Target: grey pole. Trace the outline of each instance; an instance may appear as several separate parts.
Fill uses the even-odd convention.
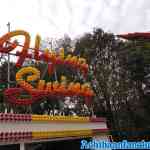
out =
[[[58,80],[57,75],[56,66],[55,69],[55,73],[54,71],[55,80]],[[51,51],[53,47],[53,39],[51,37]]]
[[[25,143],[20,143],[20,150],[25,150]]]
[[[53,49],[53,41],[52,37],[50,42],[51,50]],[[55,75],[55,80],[57,80],[57,72],[55,67],[54,77]]]
[[[8,85],[8,89],[10,86],[10,56],[8,52],[8,60],[7,65],[8,63],[7,72],[7,77]],[[9,33],[10,31],[10,22],[7,23],[8,31]]]

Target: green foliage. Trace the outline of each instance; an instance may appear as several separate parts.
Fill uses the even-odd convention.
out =
[[[89,80],[90,80],[96,95],[94,99],[95,103],[94,106],[94,110],[97,115],[107,117],[109,127],[114,130],[118,130],[118,131],[122,128],[134,129],[139,128],[147,128],[149,120],[147,116],[149,113],[145,107],[147,100],[143,97],[142,84],[144,77],[148,72],[149,65],[150,61],[150,57],[149,44],[140,41],[132,42],[122,41],[116,38],[113,34],[109,33],[105,33],[102,29],[94,29],[93,33],[87,33],[77,40],[76,47],[76,53],[87,58],[89,63],[91,67],[89,75]],[[125,137],[129,139],[129,136]]]

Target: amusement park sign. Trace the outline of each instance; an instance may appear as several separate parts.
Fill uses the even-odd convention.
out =
[[[35,102],[42,99],[43,97],[66,96],[80,96],[84,97],[86,102],[88,103],[91,98],[94,94],[89,84],[86,83],[82,84],[78,82],[75,83],[73,82],[68,83],[65,76],[62,77],[60,82],[56,81],[50,82],[45,83],[45,80],[40,80],[40,71],[37,69],[33,67],[27,66],[29,67],[24,67],[19,70],[16,74],[16,80],[19,87],[9,88],[4,91],[4,94],[8,101],[9,102],[16,105],[30,105]],[[88,64],[87,64],[85,59],[70,55],[65,56],[64,54],[64,50],[65,49],[61,48],[59,53],[52,51],[51,52],[47,49],[44,51],[39,50],[40,44],[41,39],[39,35],[36,36],[35,41],[35,46],[34,48],[30,48],[30,36],[28,32],[21,30],[16,30],[18,31],[13,31],[6,34],[0,38],[0,53],[9,53],[18,47],[22,47],[21,51],[17,51],[15,55],[18,56],[18,61],[17,59],[16,66],[20,68],[23,64],[26,58],[31,59],[33,59],[37,61],[43,61],[47,63],[48,65],[48,72],[50,76],[52,74],[55,67],[55,65],[63,65],[71,67],[76,70],[79,70],[84,76],[87,74],[88,68]],[[24,36],[24,44],[20,45],[16,42],[10,42],[12,37],[19,36],[21,35]],[[24,90],[26,92],[30,95],[30,98],[18,98]],[[37,83],[37,86],[31,84],[34,82]],[[26,80],[25,80],[24,76],[27,76]]]
[[[38,61],[43,61],[48,63],[49,70],[51,70],[51,64],[63,64],[72,66],[73,68],[81,70],[84,74],[86,74],[88,69],[88,64],[87,64],[85,59],[83,58],[79,58],[76,56],[67,55],[65,59],[64,58],[64,50],[65,49],[61,48],[59,54],[55,54],[57,53],[54,51],[49,52],[49,50],[48,49],[44,51],[45,52],[39,50],[41,39],[39,35],[36,36],[35,41],[35,46],[34,48],[30,48],[30,36],[28,32],[21,30],[17,30],[15,31],[9,32],[1,37],[0,40],[0,52],[3,53],[9,53],[15,49],[19,46],[23,47],[22,48],[21,52],[19,51],[16,52],[16,56],[19,56],[17,61],[16,64],[17,67],[21,67],[23,64],[26,58],[34,59]],[[11,38],[15,37],[16,36],[20,36],[20,35],[25,37],[24,43],[23,45],[19,45],[18,43],[14,41],[13,43],[9,42]]]

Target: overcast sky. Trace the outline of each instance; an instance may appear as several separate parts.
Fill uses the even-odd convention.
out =
[[[1,35],[7,32],[7,27],[6,25],[8,21],[11,22],[11,30],[19,29],[23,29],[27,31],[32,35],[35,36],[36,33],[38,33],[43,37],[59,37],[67,33],[72,37],[76,37],[86,32],[91,31],[93,27],[100,27],[107,31],[115,33],[119,33],[141,31],[150,31],[150,0],[0,0],[1,4],[0,5],[0,35]]]

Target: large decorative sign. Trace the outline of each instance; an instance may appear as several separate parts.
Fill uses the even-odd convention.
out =
[[[62,76],[60,82],[56,81],[46,83],[45,80],[40,80],[40,72],[38,69],[28,66],[30,67],[24,67],[19,70],[16,74],[16,80],[19,87],[5,89],[4,94],[8,101],[9,102],[13,104],[20,105],[30,105],[38,101],[43,99],[43,97],[55,97],[53,96],[60,97],[58,96],[63,97],[70,96],[68,97],[77,96],[84,97],[85,99],[86,105],[90,103],[91,99],[94,95],[94,93],[88,83],[81,84],[77,82],[77,83],[72,82],[68,83],[66,77]],[[70,54],[66,56],[64,54],[64,50],[62,47],[59,52],[59,53],[52,51],[51,52],[47,49],[42,51],[43,50],[39,50],[40,44],[41,39],[39,35],[36,36],[35,43],[35,48],[32,48],[32,52],[30,47],[29,49],[30,43],[30,34],[25,31],[21,30],[17,30],[17,31],[10,32],[6,34],[0,38],[0,52],[3,53],[9,53],[15,49],[19,46],[21,46],[23,50],[15,52],[17,57],[18,55],[18,61],[17,59],[16,66],[21,68],[26,58],[31,59],[33,59],[37,61],[43,61],[47,63],[48,65],[48,71],[49,75],[51,75],[56,65],[64,65],[69,66],[77,70],[79,70],[85,75],[87,74],[88,68],[88,64],[87,64],[85,59],[70,55]],[[23,45],[19,45],[16,41],[10,43],[10,39],[14,37],[20,35],[24,36],[25,41]],[[23,93],[27,93],[28,97],[22,98]]]
[[[58,81],[51,82],[47,82],[46,84],[45,80],[39,80],[40,78],[40,74],[39,70],[33,67],[24,67],[17,72],[16,76],[16,80],[17,82],[20,86],[20,88],[10,88],[4,91],[5,95],[10,103],[21,105],[29,105],[40,100],[44,97],[61,96],[59,97],[68,96],[81,96],[85,98],[85,101],[88,105],[93,95],[94,97],[94,93],[91,89],[89,84],[87,83],[83,84],[71,82],[72,83],[67,83],[66,81],[66,77],[62,76],[60,84]],[[18,98],[24,90],[30,94],[30,98]],[[37,81],[38,79],[37,85],[36,87],[32,86],[31,82],[33,82]],[[27,74],[33,74],[28,76],[27,77],[25,81],[24,79],[25,75],[29,75]]]
[[[78,58],[77,56],[67,55],[65,58],[64,54],[64,50],[65,49],[61,48],[59,53],[55,54],[57,53],[54,51],[50,52],[49,50],[41,51],[39,50],[41,39],[39,35],[36,36],[35,43],[35,48],[33,48],[31,49],[35,51],[29,52],[30,40],[30,36],[28,32],[21,30],[15,30],[17,31],[13,31],[6,34],[0,38],[0,52],[3,53],[8,53],[12,51],[18,47],[19,46],[23,47],[22,48],[21,52],[19,51],[16,52],[16,56],[18,56],[18,61],[17,59],[16,65],[17,67],[21,67],[23,64],[26,58],[30,58],[34,59],[38,61],[43,61],[47,63],[48,65],[48,71],[50,74],[52,70],[51,68],[55,66],[53,65],[67,65],[72,67],[73,68],[82,71],[85,76],[88,70],[88,64],[87,64],[85,59],[83,58]],[[20,35],[24,36],[25,40],[23,45],[20,45],[15,42],[15,41],[11,43],[12,42],[9,42],[10,39],[16,36],[20,36]],[[5,44],[7,43],[10,45],[6,47],[7,44]]]

